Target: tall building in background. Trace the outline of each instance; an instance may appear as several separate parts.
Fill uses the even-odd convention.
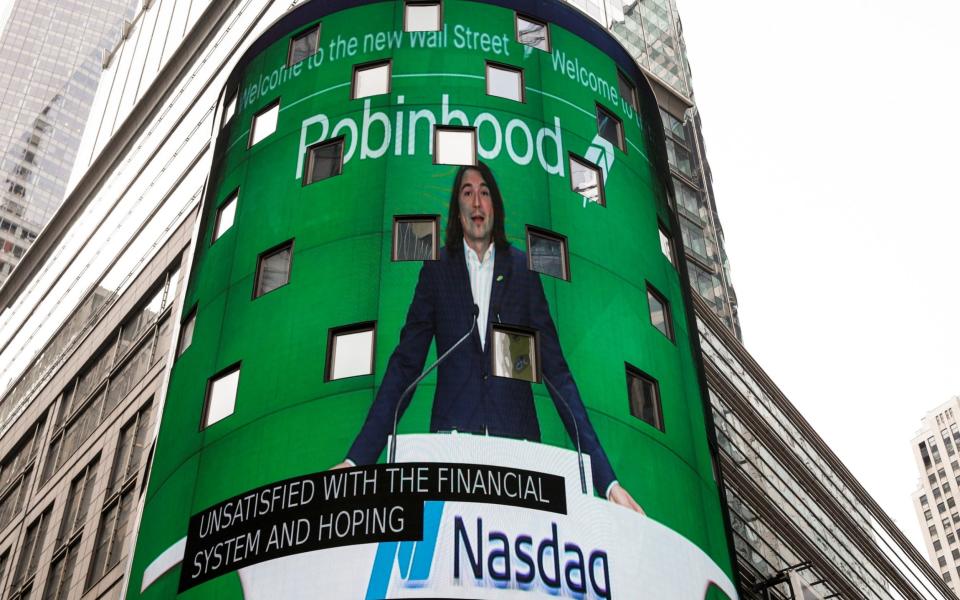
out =
[[[100,76],[104,49],[110,48],[126,32],[125,25],[133,15],[137,0],[15,0],[0,36],[0,285],[4,281],[61,203]]]
[[[283,298],[282,288],[252,302],[247,285],[239,295],[217,295],[194,310],[184,291],[195,253],[223,252],[224,245],[264,233],[274,223],[268,210],[261,229],[241,213],[270,195],[270,188],[248,203],[258,179],[245,180],[235,203],[220,197],[214,229],[225,236],[211,246],[211,214],[199,216],[205,188],[225,185],[212,160],[220,123],[240,117],[229,100],[228,77],[244,54],[269,51],[256,40],[298,6],[325,2],[155,0],[138,4],[120,43],[108,43],[104,68],[63,203],[0,293],[0,596],[115,600],[125,587],[168,382],[181,350],[197,358],[210,334],[205,313],[218,303],[262,307]],[[664,121],[677,215],[662,214],[668,235],[662,250],[683,235],[687,271],[702,302],[694,298],[695,320],[682,325],[699,333],[706,392],[715,427],[711,456],[725,498],[740,596],[749,600],[805,598],[951,598],[950,589],[877,505],[738,341],[735,300],[730,287],[676,9],[671,1],[574,3],[620,39],[652,85]],[[217,449],[217,429],[250,407],[216,403],[215,411],[203,413],[203,390],[183,412],[183,427],[194,433],[209,416],[237,412],[209,428],[210,451]],[[616,364],[624,398],[628,380],[645,393],[644,373],[628,369]],[[239,437],[224,436],[220,459],[251,455],[251,447],[229,445]],[[162,578],[176,549],[136,575]],[[265,69],[255,91],[243,89],[248,98],[270,88],[272,73]],[[393,222],[375,221],[369,231],[388,240]],[[310,351],[320,365],[330,349],[311,339]],[[231,374],[200,363],[198,378]],[[241,131],[230,161],[249,152]],[[343,380],[344,394],[331,396],[329,402],[355,403]],[[307,263],[298,256],[292,269],[295,285]],[[618,158],[613,169],[627,169],[638,157]],[[333,286],[355,281],[347,274],[329,279]],[[320,37],[328,52],[336,26]],[[266,252],[263,261],[271,264],[285,254]],[[172,479],[172,494],[191,493]],[[667,275],[675,267],[654,253]],[[282,64],[285,58],[274,48],[270,60]],[[273,375],[286,378],[289,371],[279,364]],[[653,295],[639,299],[635,306],[648,307]],[[316,314],[314,302],[304,303],[304,313]],[[665,429],[671,432],[676,419],[668,414]],[[137,597],[141,587],[133,585],[126,596]],[[309,429],[312,420],[288,422]],[[363,309],[356,302],[335,310]],[[609,419],[596,410],[590,418]]]
[[[960,487],[960,396],[956,396],[929,412],[922,420],[920,429],[912,441],[913,452],[920,476],[918,488],[913,495],[914,505],[925,541],[930,562],[939,572],[946,583],[956,592],[960,587],[960,546],[957,539],[960,534],[960,508],[957,504]]]

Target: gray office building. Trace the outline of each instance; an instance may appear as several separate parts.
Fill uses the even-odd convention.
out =
[[[0,189],[0,284],[4,281],[62,202],[72,167],[101,73],[104,48],[109,48],[126,32],[124,23],[133,16],[137,0],[15,0],[0,36]]]

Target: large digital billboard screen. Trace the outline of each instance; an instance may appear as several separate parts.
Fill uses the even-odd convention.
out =
[[[710,444],[678,228],[670,207],[662,131],[650,88],[631,59],[601,27],[566,4],[555,2],[322,2],[294,9],[253,43],[227,81],[217,119],[219,131],[183,308],[180,340],[163,407],[127,597],[242,598],[735,598],[728,541]]]

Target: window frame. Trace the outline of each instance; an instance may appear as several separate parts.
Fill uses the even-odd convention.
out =
[[[628,409],[630,415],[639,421],[663,433],[666,433],[662,394],[659,385],[659,381],[648,373],[629,363],[624,362],[626,378],[625,380],[627,389]],[[653,393],[656,423],[652,423],[648,421],[634,412],[634,403],[631,394],[631,377],[638,379],[650,385]]]
[[[527,259],[527,264],[528,270],[564,281],[571,281],[570,265],[568,241],[568,237],[559,233],[539,227],[527,224],[526,229]],[[533,255],[531,251],[531,238],[536,236],[558,242],[561,247],[561,270],[562,276],[558,277],[552,274],[537,270],[533,268]]]
[[[572,163],[575,162],[588,169],[595,170],[598,176],[598,198],[595,203],[606,208],[605,183],[603,171],[600,166],[573,152],[568,152],[568,167],[570,170],[570,188],[574,193],[590,202],[594,201],[574,188],[573,172]]]
[[[646,281],[646,286],[648,305],[648,311],[650,319],[650,324],[670,341],[675,343],[675,331],[670,304],[666,297],[648,281]],[[661,305],[664,315],[664,320],[667,331],[662,331],[653,321],[653,311],[649,301],[651,297],[657,300]]]
[[[677,268],[675,243],[673,237],[664,223],[659,219],[657,220],[658,232],[658,238],[660,245],[661,254],[668,260],[672,267]],[[669,254],[663,252],[663,243],[665,239],[668,247]]]
[[[208,378],[206,383],[203,408],[201,416],[199,431],[201,432],[231,416],[235,413],[240,381],[242,361],[238,361],[218,371]],[[228,415],[224,416],[213,422],[207,424],[210,408],[211,393],[214,383],[223,379],[235,372],[237,373],[237,380],[236,391],[233,397],[233,407]],[[121,491],[125,484],[121,483],[119,487]],[[113,474],[111,470],[110,478],[113,479]]]
[[[607,108],[599,102],[595,102],[596,118],[598,135],[603,139],[609,142],[600,132],[600,123],[601,113],[610,118],[616,125],[618,141],[615,143],[611,142],[615,147],[627,154],[627,146],[624,127],[623,120],[619,117],[611,110]]]
[[[392,58],[384,58],[353,65],[351,80],[350,99],[355,100],[391,94],[392,88]],[[357,96],[357,88],[358,76],[361,72],[375,69],[382,66],[387,66],[387,83],[385,91],[373,94],[369,94],[362,96]]]
[[[267,104],[252,116],[248,139],[247,149],[250,149],[257,144],[263,141],[268,137],[276,132],[278,128],[279,122],[280,98],[278,97]],[[277,125],[275,125],[274,130],[255,142],[256,125],[258,118],[274,109],[275,107],[277,110]]]
[[[442,31],[444,22],[443,19],[444,13],[442,0],[404,0],[403,23],[403,32],[425,32]],[[437,19],[437,29],[408,29],[408,19],[407,6],[417,6],[421,7],[436,6],[438,10]]]
[[[437,260],[439,253],[439,246],[440,224],[441,215],[437,214],[415,214],[413,215],[394,215],[393,219],[392,234],[392,243],[391,258],[392,262],[421,262],[425,260]],[[399,224],[404,223],[425,222],[430,220],[434,230],[432,250],[432,258],[428,259],[421,259],[399,258],[398,254],[398,236]]]
[[[352,379],[358,377],[370,376],[375,374],[377,333],[377,321],[372,320],[328,328],[324,374],[324,383]],[[332,378],[334,363],[335,339],[340,336],[366,332],[372,331],[369,373]]]
[[[311,145],[306,148],[305,168],[303,176],[301,177],[302,187],[306,186],[339,176],[343,174],[345,146],[345,136],[342,135],[337,137],[317,142]],[[318,179],[312,179],[311,176],[313,170],[314,160],[313,151],[322,147],[332,146],[338,144],[340,145],[338,168],[338,172],[334,175]]]
[[[180,329],[178,333],[178,336],[175,360],[181,356],[192,344],[194,331],[195,332],[198,304],[196,302],[180,323]],[[191,323],[190,334],[190,340],[184,347],[184,341],[187,323]]]
[[[531,383],[539,383],[543,382],[542,365],[541,344],[539,331],[532,328],[509,324],[491,321],[489,334],[485,344],[490,344],[490,372],[491,376],[503,379],[508,379],[516,381],[525,381]],[[493,340],[498,331],[508,335],[512,334],[529,336],[532,340],[531,346],[533,349],[532,369],[534,378],[532,381],[526,379],[496,375],[496,356],[492,349]]]
[[[269,248],[258,254],[254,280],[253,290],[251,299],[255,300],[286,286],[290,283],[294,258],[294,237]],[[287,268],[287,277],[284,283],[261,293],[259,290],[262,277],[262,269],[263,261],[268,258],[281,252],[289,247],[290,257]]]
[[[526,104],[525,81],[524,68],[501,62],[489,60],[485,60],[485,92],[487,96],[518,102],[522,104]],[[493,69],[503,71],[508,71],[519,75],[519,89],[518,87],[519,98],[515,98],[492,94],[490,90],[490,70]]]
[[[634,112],[639,113],[639,106],[638,89],[630,77],[625,74],[620,68],[617,69],[618,81],[618,93],[623,99],[622,88],[625,87],[631,92],[629,98],[627,98],[627,104]],[[625,84],[622,87],[621,83]]]
[[[552,53],[552,35],[550,29],[550,23],[525,13],[519,11],[515,11],[515,41],[519,44],[549,53]],[[535,45],[528,44],[523,42],[520,37],[520,19],[526,20],[525,21],[542,25],[546,33],[545,40],[546,48],[541,48]]]
[[[292,67],[315,55],[320,50],[320,41],[321,27],[322,23],[318,23],[310,27],[304,29],[295,34],[291,35],[289,42],[286,63],[287,68]],[[310,54],[299,60],[292,62],[294,46],[294,42],[315,33],[316,37],[316,45],[314,51]]]
[[[237,203],[239,199],[239,186],[225,197],[218,205],[214,221],[214,227],[211,236],[211,245],[215,243],[228,231],[236,224],[236,215]],[[218,234],[224,209],[233,202],[234,206],[233,220],[229,226]]]
[[[479,149],[478,146],[478,135],[477,128],[472,126],[446,125],[435,124],[433,127],[433,154],[432,159],[434,165],[459,166],[476,166],[478,162]],[[472,133],[473,142],[472,147],[472,163],[456,163],[438,162],[438,157],[440,145],[440,134],[446,132],[457,132],[455,131],[468,132]]]

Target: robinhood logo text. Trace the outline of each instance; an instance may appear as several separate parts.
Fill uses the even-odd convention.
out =
[[[390,152],[395,156],[416,154],[425,151],[432,156],[434,126],[439,125],[472,126],[477,130],[477,150],[480,157],[487,160],[497,158],[504,150],[512,161],[519,165],[528,165],[535,161],[549,174],[564,176],[564,154],[560,118],[554,117],[553,126],[532,130],[523,120],[515,118],[503,123],[490,112],[480,112],[471,118],[461,109],[450,109],[448,94],[442,94],[439,114],[428,108],[413,110],[403,110],[404,96],[398,96],[397,105],[388,112],[372,111],[369,99],[365,100],[359,122],[351,117],[344,117],[332,125],[326,114],[318,114],[303,120],[301,127],[295,178],[301,179],[307,148],[320,142],[342,136],[344,140],[343,163],[356,158],[362,160],[380,158]]]

